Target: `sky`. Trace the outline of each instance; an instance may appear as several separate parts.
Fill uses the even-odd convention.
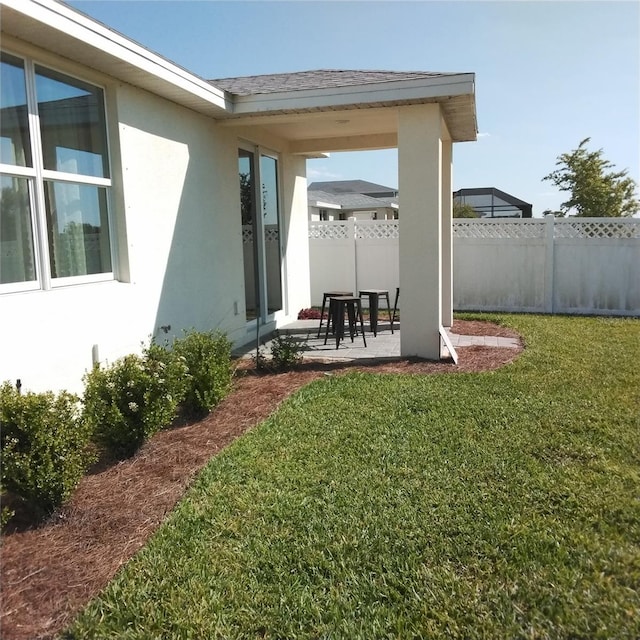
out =
[[[66,3],[205,79],[320,69],[344,69],[475,73],[478,140],[454,145],[453,188],[496,187],[532,204],[536,218],[546,209],[557,210],[568,195],[541,178],[555,169],[558,156],[576,149],[583,139],[590,137],[589,151],[603,150],[603,157],[640,184],[640,1],[484,1],[320,0],[252,0],[70,0]],[[308,181],[361,179],[397,188],[397,150],[333,154],[327,159],[308,160]]]

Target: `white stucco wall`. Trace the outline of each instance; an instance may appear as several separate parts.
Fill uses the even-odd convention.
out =
[[[202,115],[128,85],[106,80],[113,175],[112,203],[115,225],[112,235],[118,253],[116,281],[0,296],[0,380],[21,380],[25,390],[66,389],[81,393],[83,375],[92,365],[92,347],[97,344],[101,361],[111,361],[125,354],[138,351],[151,335],[170,338],[191,327],[201,330],[221,329],[237,344],[249,341],[244,312],[244,288],[237,156],[238,134]],[[293,314],[309,303],[306,184],[304,159],[282,155],[284,224],[288,231],[284,246],[290,268],[286,280],[287,305]],[[159,328],[171,326],[167,335]]]
[[[310,282],[309,278],[310,260],[308,237],[306,159],[302,157],[293,155],[284,155],[282,163],[283,167],[283,207],[286,212],[292,212],[284,218],[284,259],[285,277],[284,290],[286,319],[283,323],[291,319],[296,319],[299,311],[310,306]]]
[[[443,141],[448,135],[444,129],[439,104],[426,104],[401,107],[398,111],[398,164],[401,219],[402,223],[399,240],[399,276],[402,299],[402,315],[401,352],[402,356],[416,356],[434,360],[440,359],[441,351],[440,327],[442,319],[442,210],[443,173],[450,170],[450,162],[443,166]]]

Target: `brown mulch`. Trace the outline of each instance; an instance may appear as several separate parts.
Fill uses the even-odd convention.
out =
[[[0,572],[2,595],[0,636],[5,639],[21,640],[52,637],[66,627],[89,600],[95,596],[145,543],[174,507],[195,475],[213,455],[270,415],[285,398],[305,384],[329,372],[339,374],[357,370],[374,372],[422,374],[487,371],[514,361],[523,348],[468,347],[458,349],[459,363],[401,359],[365,365],[322,362],[305,363],[295,371],[277,374],[257,374],[250,369],[251,361],[242,361],[231,393],[214,411],[202,420],[177,426],[159,433],[131,459],[97,468],[84,478],[68,504],[43,525],[29,527],[15,526],[3,535]],[[453,331],[460,334],[520,337],[512,331],[487,322],[454,321]]]

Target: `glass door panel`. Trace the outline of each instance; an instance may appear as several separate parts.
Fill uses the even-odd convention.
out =
[[[242,225],[246,315],[247,322],[259,317],[262,322],[283,308],[282,281],[282,261],[280,247],[280,228],[278,176],[278,160],[271,155],[240,148],[239,153],[239,171]]]
[[[241,209],[242,238],[244,269],[245,299],[246,317],[247,321],[255,319],[257,315],[259,297],[257,289],[257,244],[254,239],[258,236],[254,230],[256,219],[255,179],[254,162],[254,153],[240,149],[238,160],[240,187]]]
[[[262,192],[262,233],[264,240],[265,272],[267,295],[267,303],[268,313],[272,314],[282,309],[281,257],[280,246],[278,186],[277,160],[271,156],[261,155],[260,161]]]

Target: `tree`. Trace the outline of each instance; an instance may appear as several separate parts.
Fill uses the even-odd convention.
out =
[[[465,203],[461,203],[453,202],[453,218],[475,218],[479,217],[478,214],[472,206],[472,205]]]
[[[576,150],[559,156],[556,163],[559,168],[544,177],[543,180],[552,182],[562,191],[568,191],[571,197],[559,206],[563,214],[572,214],[583,217],[624,217],[631,216],[640,211],[640,202],[636,196],[636,183],[627,175],[627,171],[610,171],[615,165],[604,159],[602,149],[594,152],[586,150],[586,146],[591,138],[584,138]]]

